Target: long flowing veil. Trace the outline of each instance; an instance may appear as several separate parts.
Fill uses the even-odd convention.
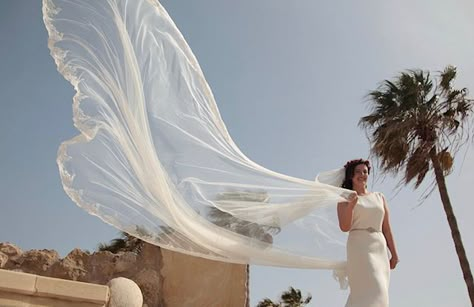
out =
[[[57,160],[64,189],[74,202],[88,212],[119,229],[164,248],[202,257],[229,262],[303,268],[343,269],[345,262],[345,238],[338,228],[335,205],[347,196],[349,191],[319,182],[300,179],[273,172],[251,161],[237,147],[226,130],[213,96],[196,59],[183,37],[163,7],[155,0],[43,0],[43,17],[49,36],[48,44],[59,71],[77,90],[73,100],[73,120],[80,134],[60,146]]]

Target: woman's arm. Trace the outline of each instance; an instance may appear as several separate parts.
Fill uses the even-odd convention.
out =
[[[352,224],[353,210],[357,202],[358,198],[356,193],[354,193],[349,196],[349,200],[346,202],[342,202],[338,203],[337,210],[340,229],[344,232],[348,232],[351,228]]]
[[[390,264],[390,268],[393,269],[396,267],[399,261],[398,255],[390,224],[389,213],[387,203],[384,196],[382,194],[384,208],[385,212],[382,227],[382,231],[387,243],[387,245],[390,251],[391,255]]]

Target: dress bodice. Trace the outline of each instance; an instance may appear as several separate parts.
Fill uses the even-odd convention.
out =
[[[373,192],[366,195],[360,196],[358,197],[358,201],[353,211],[353,216],[351,230],[360,229],[366,229],[370,228],[378,231],[382,231],[382,225],[385,211],[384,206],[383,197],[381,193]]]

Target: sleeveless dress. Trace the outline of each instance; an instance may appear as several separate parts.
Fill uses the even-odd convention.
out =
[[[374,192],[363,196],[359,196],[357,205],[354,208],[352,226],[348,237],[347,248],[347,270],[350,289],[350,293],[345,307],[389,307],[388,290],[390,273],[388,251],[385,238],[382,232],[382,225],[385,212],[383,202],[383,196],[379,193]]]

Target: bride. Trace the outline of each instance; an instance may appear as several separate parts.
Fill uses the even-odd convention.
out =
[[[340,202],[337,209],[340,227],[342,231],[349,232],[347,247],[347,253],[348,263],[347,268],[350,292],[346,307],[371,307],[381,307],[389,305],[388,292],[390,270],[395,268],[399,262],[398,255],[392,233],[390,224],[388,207],[384,196],[378,192],[368,192],[367,187],[367,181],[370,170],[370,161],[360,159],[348,161],[344,167],[345,176],[342,186],[357,192],[351,195],[348,201]],[[390,260],[388,256],[387,246],[390,251]]]

